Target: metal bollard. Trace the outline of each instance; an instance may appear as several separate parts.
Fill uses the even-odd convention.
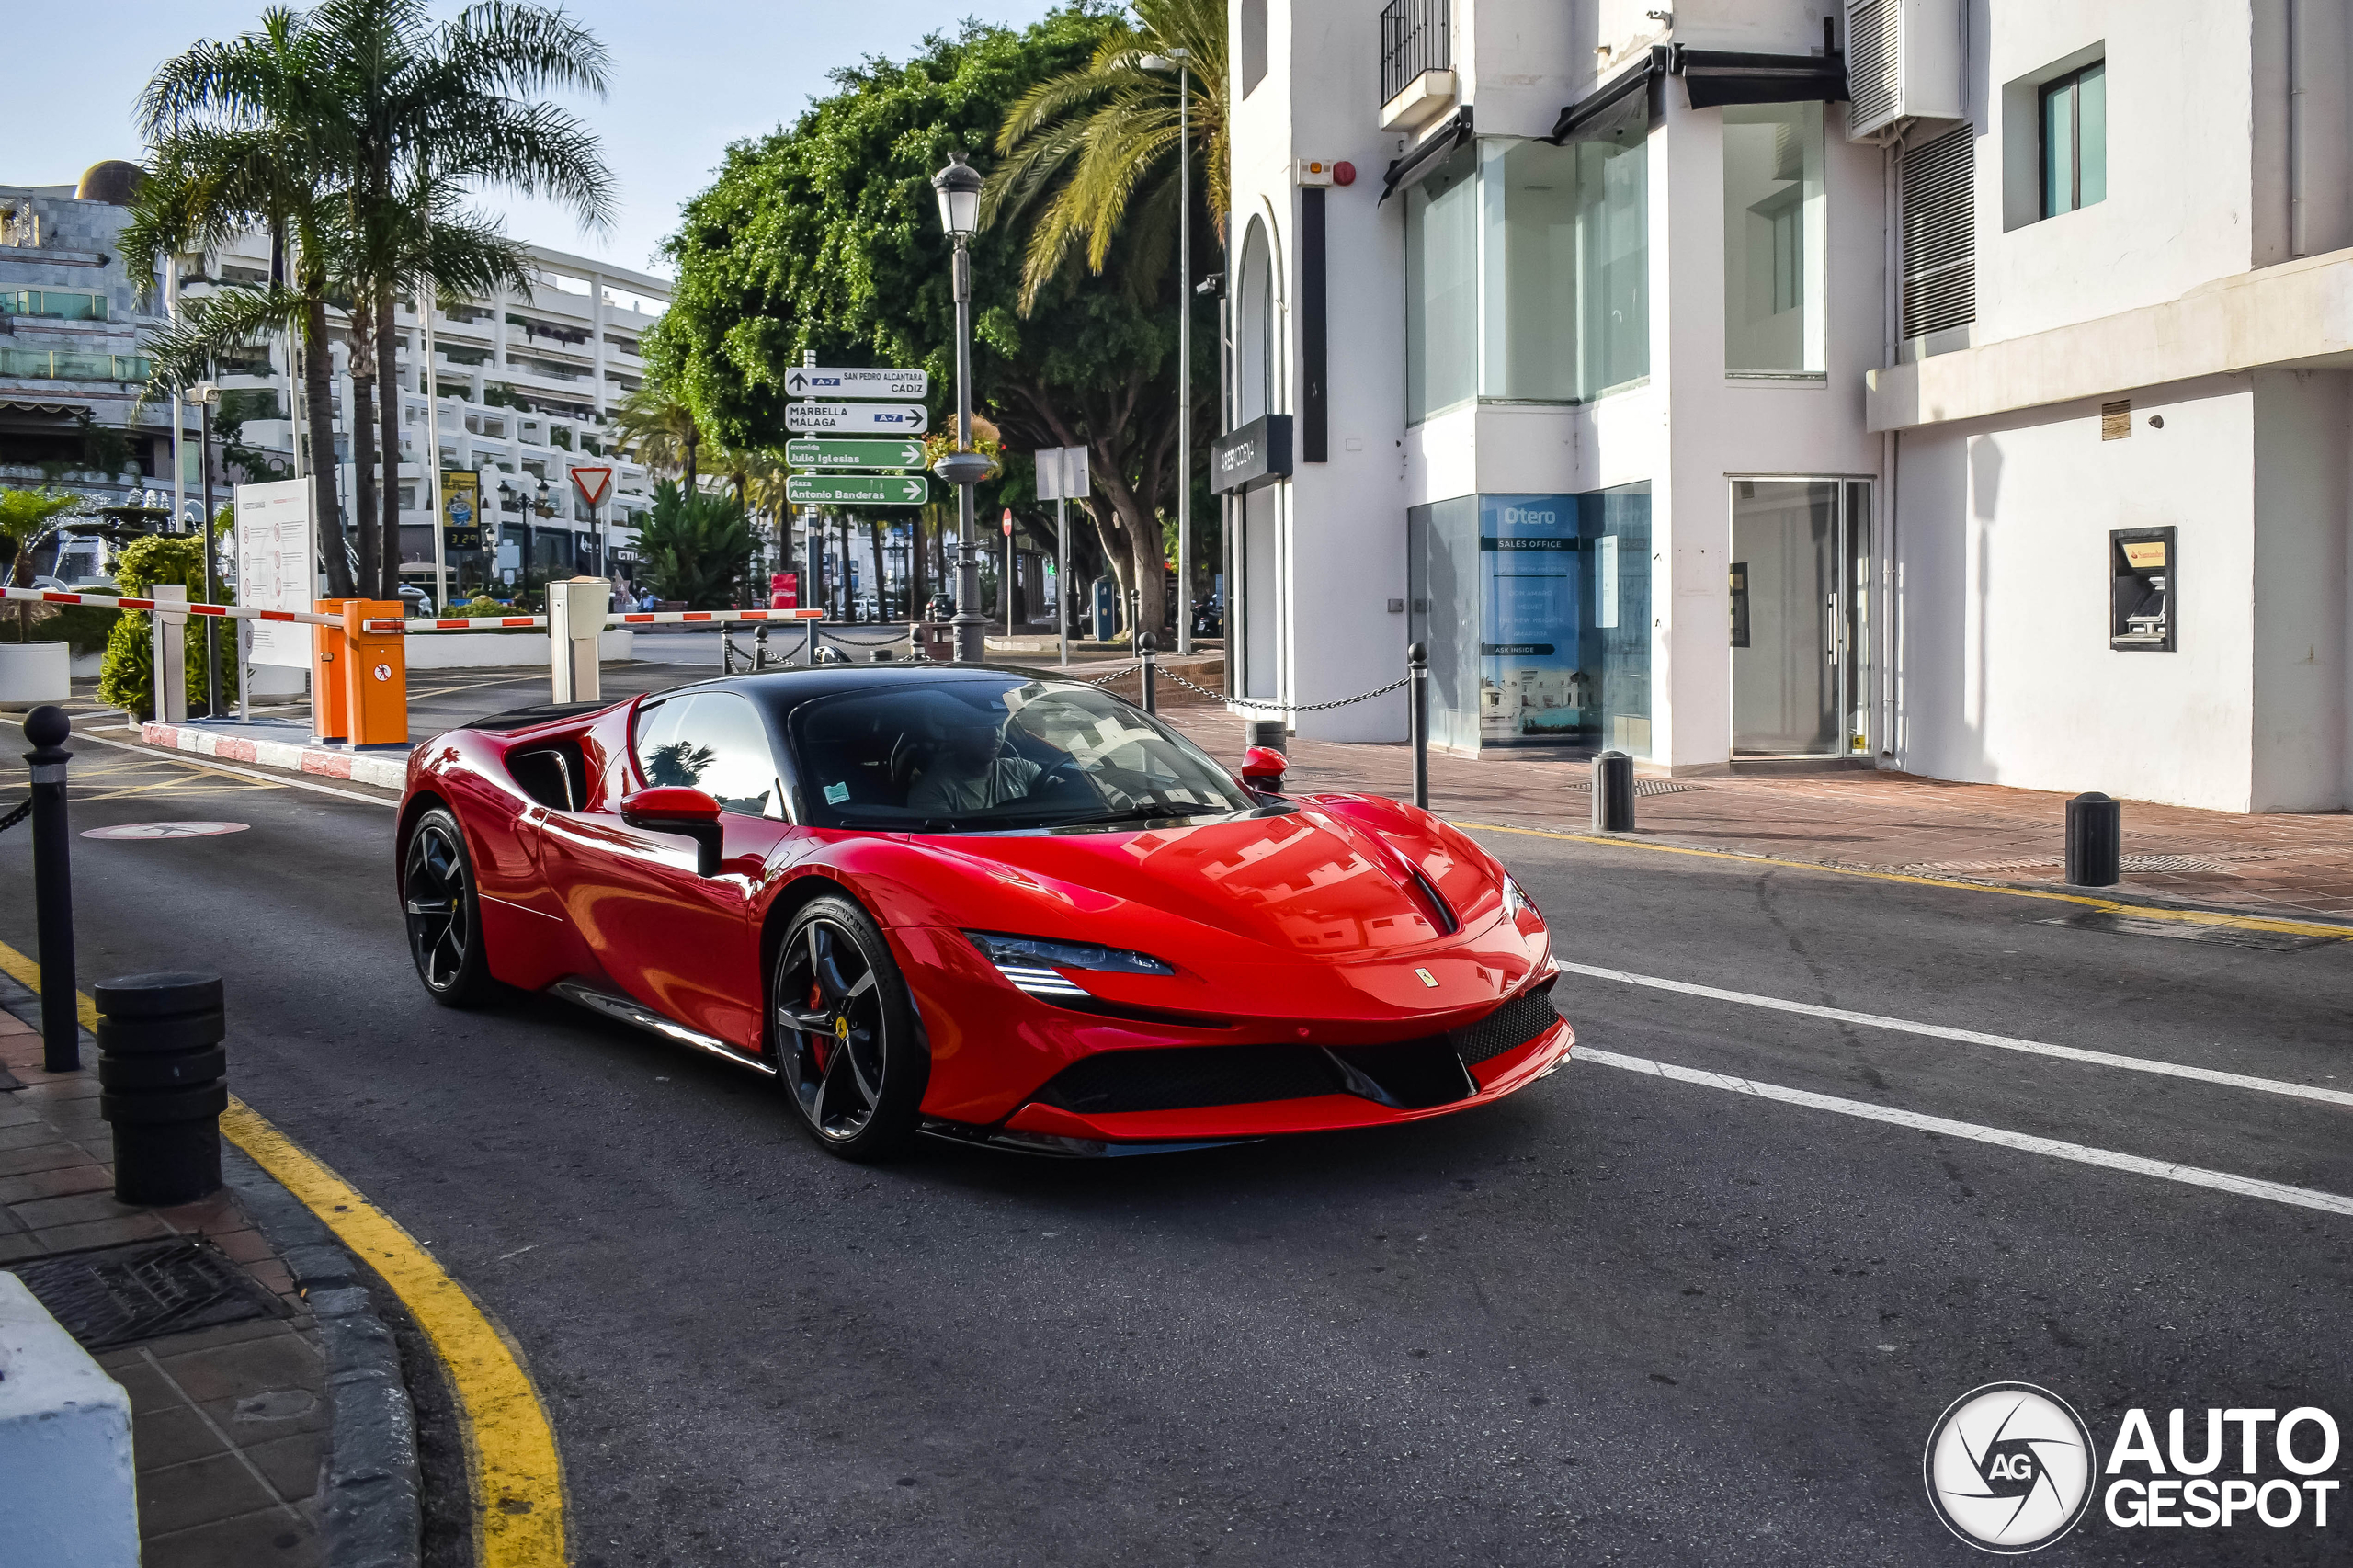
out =
[[[722,652],[722,675],[732,675],[736,673],[735,652],[728,628],[722,623],[719,629]]]
[[[46,705],[34,709],[22,722],[25,739],[34,749],[24,755],[30,767],[36,918],[45,1072],[75,1072],[80,1066],[78,1012],[70,876],[70,836],[67,815],[67,766],[72,754],[60,744],[71,734],[71,720],[61,707]]]
[[[764,622],[756,627],[754,633],[753,668],[755,673],[764,672],[769,665],[769,640],[770,627]]]
[[[1590,789],[1592,831],[1598,833],[1630,832],[1634,828],[1635,819],[1633,764],[1630,755],[1611,749],[1594,758]]]
[[[1409,696],[1409,726],[1413,755],[1413,803],[1418,808],[1428,809],[1428,758],[1427,653],[1426,643],[1416,642],[1408,646]]]
[[[1142,632],[1137,635],[1136,644],[1141,661],[1142,706],[1147,713],[1156,713],[1155,676],[1154,659],[1155,642],[1152,632]]]
[[[1245,722],[1246,737],[1245,745],[1249,747],[1262,747],[1287,753],[1287,721],[1278,720],[1252,720]]]
[[[2091,791],[2071,799],[2065,806],[2065,880],[2069,884],[2094,887],[2114,886],[2120,879],[2120,803],[2100,792]]]
[[[218,1118],[226,1106],[223,986],[218,975],[168,971],[123,977],[94,986],[93,996],[101,1016],[96,1031],[99,1048],[100,1116],[111,1124],[116,1198],[122,1202],[160,1207],[192,1202],[220,1188],[222,1182]]]
[[[813,668],[819,663],[818,654],[820,643],[820,620],[813,619],[803,623],[806,629],[804,654],[804,663]]]

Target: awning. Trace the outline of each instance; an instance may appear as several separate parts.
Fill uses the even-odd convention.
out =
[[[1434,172],[1456,149],[1472,138],[1472,107],[1464,104],[1452,118],[1398,159],[1391,163],[1385,174],[1381,201]]]
[[[1574,141],[1607,142],[1621,146],[1636,145],[1645,138],[1657,108],[1655,84],[1667,74],[1669,50],[1656,45],[1648,51],[1642,63],[1563,109],[1547,141],[1557,144]]]
[[[1787,55],[1699,50],[1676,44],[1671,51],[1670,71],[1683,77],[1691,108],[1699,108],[1727,105],[1815,101],[1845,101],[1848,96],[1844,54]]]

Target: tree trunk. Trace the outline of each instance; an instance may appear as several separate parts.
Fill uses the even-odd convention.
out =
[[[686,498],[691,498],[697,494],[697,472],[700,436],[699,430],[690,428],[685,443],[686,460],[684,469],[683,488]]]
[[[316,528],[330,597],[346,598],[357,597],[347,551],[346,535],[340,508],[336,458],[332,426],[331,352],[324,296],[315,293],[305,301],[304,378]]]
[[[887,578],[884,568],[883,526],[880,519],[870,521],[872,555],[875,570],[875,587],[878,622],[887,620],[886,589]]]
[[[389,290],[378,302],[376,336],[380,390],[379,411],[383,472],[381,543],[381,584],[384,599],[399,598],[401,561],[400,488],[402,398],[397,367],[395,303]],[[417,495],[421,502],[427,498],[425,461],[438,462],[438,432],[432,427],[429,401],[426,437],[419,442]]]
[[[379,599],[384,597],[379,577],[381,546],[376,448],[378,436],[375,405],[377,356],[374,314],[364,301],[355,300],[348,312],[350,358],[348,361],[352,395],[347,427],[351,445],[355,479],[353,497],[357,527],[355,594],[361,598]]]

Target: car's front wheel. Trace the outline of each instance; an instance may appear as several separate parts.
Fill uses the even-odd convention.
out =
[[[462,831],[450,810],[438,806],[423,813],[411,833],[404,860],[402,889],[405,926],[414,962],[429,994],[440,1004],[460,1008],[481,1006],[494,998],[499,987],[489,972],[482,937],[479,902]]]
[[[829,896],[814,900],[796,915],[779,950],[771,992],[770,1043],[782,1085],[803,1122],[829,1151],[854,1161],[882,1158],[903,1148],[915,1131],[929,1061],[915,1035],[914,1012],[904,983],[881,931],[861,908],[846,899]]]

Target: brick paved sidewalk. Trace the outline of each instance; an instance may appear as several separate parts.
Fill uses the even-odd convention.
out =
[[[113,1199],[110,1128],[98,1117],[95,1049],[85,1034],[81,1072],[44,1073],[40,1035],[22,1017],[0,1011],[0,1266],[15,1268],[57,1255],[178,1236],[199,1237],[237,1263],[275,1298],[276,1314],[157,1338],[97,1353],[97,1359],[131,1396],[142,1561],[147,1568],[242,1568],[316,1563],[322,1560],[317,1499],[329,1421],[319,1331],[286,1266],[226,1188],[184,1208],[143,1209]],[[32,1017],[26,992],[2,979],[0,1000]]]
[[[1984,785],[1949,783],[1890,772],[1857,770],[1798,775],[1638,780],[1636,840],[2007,885],[2062,887],[2065,795]],[[2128,801],[2121,806],[2125,874],[2115,893],[2244,913],[2353,921],[2353,816],[2346,813],[2242,815]],[[1436,752],[1430,757],[1431,805],[1450,818],[1583,833],[1589,827],[1588,763],[1493,756],[1475,762]],[[1411,757],[1407,746],[1292,740],[1290,786],[1303,791],[1353,790],[1403,797],[1410,792]],[[1222,761],[1237,763],[1244,747],[1244,721],[1213,707],[1165,708],[1162,715]]]

